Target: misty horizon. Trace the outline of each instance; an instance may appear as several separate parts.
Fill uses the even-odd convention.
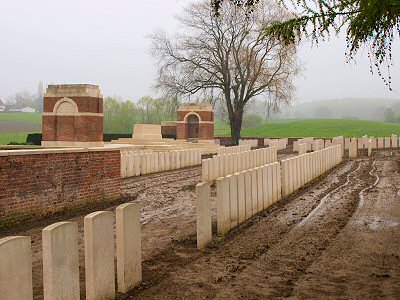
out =
[[[78,83],[98,84],[104,96],[115,96],[136,101],[147,95],[158,97],[152,87],[156,73],[155,62],[149,52],[150,40],[145,37],[158,29],[163,29],[169,34],[174,34],[174,30],[178,24],[174,18],[186,4],[194,1],[184,0],[147,1],[138,6],[127,0],[123,0],[112,3],[105,1],[80,1],[22,0],[13,2],[3,2],[5,10],[0,11],[0,39],[5,42],[1,50],[0,63],[0,98],[5,99],[16,93],[24,90],[35,92],[39,81],[43,81],[45,88],[49,84]],[[393,92],[389,92],[384,83],[379,77],[370,75],[370,67],[366,51],[361,51],[355,63],[347,64],[345,54],[346,46],[344,36],[333,37],[327,42],[311,48],[307,42],[299,47],[299,58],[304,66],[304,73],[296,79],[297,90],[295,103],[326,99],[359,98],[384,99],[400,99],[400,71],[397,67],[398,57],[394,56],[391,74],[393,81]],[[400,53],[398,44],[394,44],[393,53]]]

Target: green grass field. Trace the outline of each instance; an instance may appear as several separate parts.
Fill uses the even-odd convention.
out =
[[[400,124],[359,120],[329,119],[284,119],[280,120],[275,120],[256,127],[248,128],[242,130],[242,137],[332,137],[342,135],[349,137],[360,137],[366,134],[374,137],[389,136],[392,134],[400,135]],[[0,113],[0,120],[13,121],[18,121],[24,123],[41,124],[41,115],[33,113]],[[0,144],[7,144],[11,142],[25,142],[28,132],[19,132],[17,133],[7,132],[5,133],[0,133]],[[230,136],[230,130],[228,125],[217,121],[214,132],[215,136]]]
[[[0,121],[16,121],[26,123],[37,124],[41,124],[42,120],[42,116],[41,113],[22,113],[18,112],[12,113],[8,113],[1,112],[0,115]]]
[[[242,130],[242,137],[249,137],[332,137],[342,135],[348,137],[359,137],[366,135],[378,137],[389,136],[392,134],[400,135],[400,124],[359,120],[329,119],[296,119],[292,120],[288,119],[272,121],[263,125]],[[226,136],[230,134],[230,130],[228,126],[220,123],[215,125],[215,136]]]
[[[20,132],[16,133],[0,133],[0,145],[6,145],[10,143],[11,142],[15,142],[22,143],[26,142],[27,134],[28,136],[29,132]]]

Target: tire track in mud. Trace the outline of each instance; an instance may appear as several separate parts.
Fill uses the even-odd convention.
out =
[[[319,257],[346,225],[351,218],[358,205],[358,194],[365,184],[360,178],[370,168],[369,163],[360,162],[356,170],[347,174],[348,181],[333,190],[321,199],[322,205],[319,205],[278,243],[261,257],[260,261],[252,262],[252,266],[246,270],[246,274],[241,275],[237,281],[241,281],[250,278],[257,281],[257,286],[243,286],[235,290],[235,294],[239,294],[244,297],[256,298],[261,297],[287,297],[292,296],[295,283],[303,274],[307,272],[307,268]]]
[[[294,294],[297,298],[304,299],[323,298],[358,299],[397,299],[400,291],[400,234],[398,230],[400,217],[398,191],[399,185],[398,172],[400,164],[396,160],[397,152],[377,151],[371,160],[372,164],[371,169],[365,181],[371,184],[362,189],[359,194],[359,203],[354,214],[340,233],[321,256],[308,268],[307,273],[296,282]]]
[[[179,295],[195,296],[200,298],[207,297],[236,297],[240,295],[247,298],[273,296],[281,297],[290,295],[295,281],[327,246],[326,241],[336,236],[349,220],[354,208],[335,229],[331,227],[330,234],[314,232],[293,233],[298,223],[309,215],[320,203],[320,199],[346,183],[350,173],[359,170],[361,164],[350,162],[340,166],[318,179],[288,198],[282,200],[268,210],[254,217],[244,224],[233,230],[224,239],[216,239],[205,254],[200,255],[195,250],[195,236],[185,240],[177,241],[174,249],[165,250],[174,256],[173,263],[169,264],[163,257],[156,257],[162,261],[155,262],[150,269],[145,261],[144,273],[158,274],[158,278],[154,280],[144,281],[145,285],[129,294],[126,298],[145,298],[150,297],[158,299],[180,297]],[[325,221],[325,227],[329,227],[330,223]],[[256,281],[257,285],[247,284]],[[347,205],[343,210],[349,210]],[[363,169],[369,168],[366,164]],[[270,286],[277,287],[272,290]]]

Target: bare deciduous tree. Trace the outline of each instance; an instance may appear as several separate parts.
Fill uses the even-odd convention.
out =
[[[246,104],[256,97],[262,96],[274,102],[276,107],[289,103],[292,99],[294,90],[293,79],[300,69],[297,60],[295,46],[283,46],[276,38],[263,36],[263,29],[274,21],[288,18],[288,12],[271,1],[261,1],[250,11],[244,7],[239,7],[229,2],[222,3],[217,17],[213,12],[210,1],[195,3],[187,7],[182,15],[177,17],[181,24],[181,30],[172,37],[168,37],[165,32],[158,32],[152,35],[152,52],[158,63],[158,73],[156,87],[164,92],[166,97],[179,96],[200,101],[205,94],[213,94],[213,101],[222,101],[228,114],[231,131],[232,142],[238,145],[242,124],[243,114]]]

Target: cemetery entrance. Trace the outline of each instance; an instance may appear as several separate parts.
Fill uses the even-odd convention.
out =
[[[187,137],[188,135],[188,139],[195,138],[193,139],[199,138],[199,119],[196,115],[192,114],[188,117],[188,124],[187,128],[188,132]]]

